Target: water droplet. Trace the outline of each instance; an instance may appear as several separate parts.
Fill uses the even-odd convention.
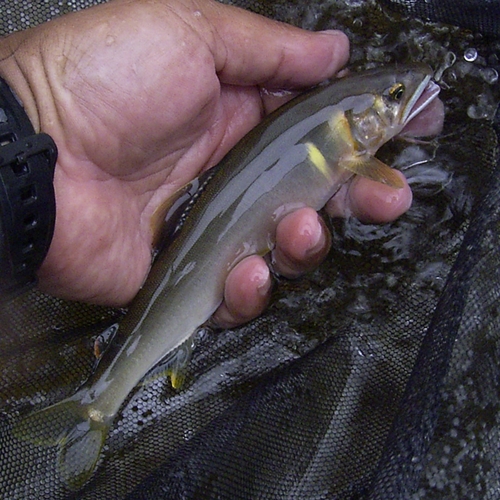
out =
[[[484,119],[491,120],[494,118],[496,110],[496,104],[490,101],[486,95],[480,95],[477,100],[477,104],[471,104],[467,109],[467,113],[470,118],[475,119]]]
[[[465,50],[464,55],[464,59],[468,62],[472,62],[476,60],[478,54],[476,49],[474,48],[469,48]]]
[[[452,52],[451,51],[447,53],[445,57],[445,64],[447,68],[452,66],[455,63],[456,59],[456,55]]]
[[[493,68],[481,68],[479,72],[484,81],[489,84],[493,84],[497,82],[498,80],[498,72]]]

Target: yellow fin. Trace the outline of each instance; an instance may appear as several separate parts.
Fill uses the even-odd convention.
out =
[[[179,347],[170,353],[151,370],[146,375],[140,385],[146,385],[152,381],[167,376],[170,378],[170,383],[175,390],[180,389],[186,378],[187,367],[190,359],[193,345],[192,339],[189,339]]]
[[[170,377],[171,386],[176,390],[180,389],[184,383],[186,376],[185,370],[181,368],[179,369],[171,369],[167,372]]]
[[[173,388],[177,390],[181,388],[186,378],[188,364],[190,360],[193,346],[193,340],[190,339],[180,346],[173,357],[167,369],[167,373],[170,378],[170,382]]]
[[[118,323],[114,323],[114,324],[105,329],[102,333],[98,335],[94,342],[94,354],[97,361],[101,359],[104,353],[109,346],[114,336],[118,330]]]
[[[396,172],[398,172],[381,161],[374,157],[359,156],[361,157],[346,159],[341,161],[340,166],[356,174],[387,185],[391,187],[399,189],[403,188],[405,184]]]

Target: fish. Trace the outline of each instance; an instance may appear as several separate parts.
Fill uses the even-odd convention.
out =
[[[43,446],[57,446],[58,474],[69,489],[78,489],[90,479],[99,461],[107,434],[123,403],[138,384],[158,365],[169,375],[174,388],[179,386],[194,334],[211,316],[222,302],[225,279],[237,263],[251,254],[263,255],[273,250],[277,223],[289,213],[306,206],[320,210],[342,185],[356,174],[401,189],[404,184],[394,170],[375,157],[377,150],[385,143],[396,136],[438,96],[439,86],[432,81],[432,69],[422,64],[407,65],[383,67],[343,77],[303,93],[269,115],[237,144],[219,164],[191,183],[189,199],[171,234],[172,242],[158,254],[143,286],[131,304],[108,347],[100,356],[95,372],[73,395],[50,406],[28,414],[15,425],[14,434],[21,439]]]

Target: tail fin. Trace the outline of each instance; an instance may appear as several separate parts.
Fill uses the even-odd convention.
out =
[[[101,414],[85,405],[74,397],[65,400],[29,415],[16,424],[14,428],[14,435],[20,439],[42,446],[59,446],[58,457],[58,468],[61,480],[71,489],[78,489],[91,477],[97,462],[109,428],[110,422],[103,418]]]

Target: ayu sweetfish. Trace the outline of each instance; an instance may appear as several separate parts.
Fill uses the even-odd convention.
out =
[[[412,65],[377,69],[339,79],[299,96],[274,112],[238,143],[219,164],[206,174],[181,217],[172,243],[158,255],[143,287],[133,301],[110,346],[104,353],[92,377],[71,397],[25,417],[14,429],[15,435],[38,445],[58,445],[58,469],[62,480],[71,488],[78,488],[90,477],[95,467],[108,431],[123,402],[138,383],[159,363],[168,359],[172,385],[176,386],[176,365],[195,332],[214,312],[222,301],[225,281],[230,270],[245,257],[252,254],[264,254],[273,248],[276,225],[286,214],[305,206],[320,210],[346,181],[357,174],[397,187],[404,185],[396,172],[374,157],[379,147],[396,135],[438,95],[439,87],[431,81],[431,70],[424,65]]]

